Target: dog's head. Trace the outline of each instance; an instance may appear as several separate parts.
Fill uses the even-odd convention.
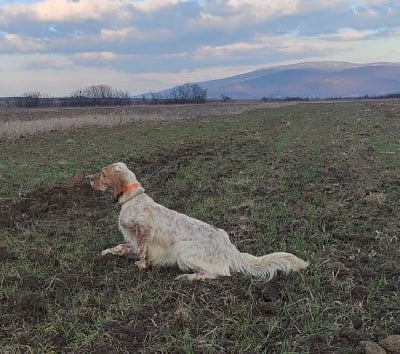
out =
[[[117,162],[103,167],[99,173],[90,176],[90,184],[94,190],[103,191],[112,190],[114,201],[118,201],[123,194],[128,192],[135,188],[139,188],[143,190],[140,185],[137,181],[135,174],[131,171],[128,168],[125,164],[121,162]]]

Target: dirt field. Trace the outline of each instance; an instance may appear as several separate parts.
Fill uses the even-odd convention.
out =
[[[0,347],[7,352],[168,352],[363,353],[361,341],[378,342],[390,335],[400,334],[400,244],[399,240],[400,144],[400,102],[308,104],[258,110],[232,117],[186,121],[134,123],[119,127],[62,132],[0,143]],[[228,278],[195,283],[176,281],[177,269],[152,269],[143,273],[135,268],[133,258],[99,257],[100,250],[120,242],[116,219],[118,212],[108,195],[92,191],[84,177],[107,163],[124,160],[134,171],[149,194],[160,203],[225,229],[240,250],[260,255],[275,251],[292,252],[312,262],[308,270],[266,282],[239,275]]]

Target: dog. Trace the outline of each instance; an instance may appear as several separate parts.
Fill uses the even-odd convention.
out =
[[[136,264],[139,269],[146,270],[150,265],[159,266],[176,266],[183,271],[188,273],[179,275],[175,279],[194,280],[214,279],[221,276],[229,276],[233,273],[242,273],[270,281],[276,274],[278,270],[286,273],[303,269],[309,264],[291,253],[277,252],[259,257],[246,253],[241,253],[231,242],[227,233],[223,230],[196,219],[169,209],[157,203],[147,194],[132,171],[123,162],[117,162],[104,167],[99,173],[89,176],[91,186],[95,190],[104,192],[111,189],[114,199],[121,207],[119,218],[119,228],[124,237],[125,243],[103,250],[100,255],[123,255],[136,254],[139,258]]]

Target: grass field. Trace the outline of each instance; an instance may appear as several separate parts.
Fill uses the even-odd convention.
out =
[[[302,104],[248,113],[233,117],[164,122],[139,122],[122,127],[96,128],[43,135],[0,143],[0,349],[6,352],[177,352],[353,353],[359,351],[359,342],[365,340],[377,341],[391,334],[400,334],[400,244],[399,240],[400,148],[400,103],[372,102]],[[277,251],[291,252],[311,262],[308,270],[264,282],[240,275],[197,283],[175,281],[177,269],[155,269],[140,273],[132,258],[98,257],[100,251],[121,241],[116,220],[118,213],[109,196],[92,191],[82,176],[96,171],[104,165],[116,161],[126,162],[152,197],[162,204],[225,229],[239,250],[259,255]]]

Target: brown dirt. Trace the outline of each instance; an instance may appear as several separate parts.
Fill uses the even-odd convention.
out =
[[[35,220],[40,220],[48,218],[62,218],[67,219],[73,222],[82,219],[82,215],[86,220],[95,220],[99,213],[99,208],[104,211],[108,209],[110,205],[105,197],[94,192],[86,180],[82,172],[78,172],[63,183],[38,188],[20,195],[19,199],[14,200],[9,203],[0,205],[1,227],[8,228],[14,228],[18,226],[28,225]],[[79,209],[81,205],[85,210]]]

